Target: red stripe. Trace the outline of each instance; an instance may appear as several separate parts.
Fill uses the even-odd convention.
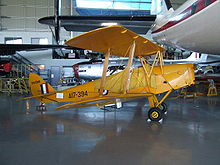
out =
[[[180,17],[179,19],[172,21],[169,22],[164,25],[160,28],[152,32],[153,33],[157,33],[167,29],[187,19],[193,15],[196,14],[207,7],[213,3],[217,1],[218,0],[210,0],[210,2],[206,7],[205,2],[206,1],[208,0],[199,0],[195,2],[194,1],[193,5],[192,5],[186,9],[178,15],[173,18],[177,17],[176,18]],[[196,4],[196,9],[194,13],[192,13],[192,9],[194,4]]]

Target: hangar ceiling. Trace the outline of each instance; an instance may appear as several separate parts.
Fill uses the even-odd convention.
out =
[[[49,30],[47,26],[42,25],[37,22],[38,18],[53,15],[54,11],[53,8],[53,4],[54,0],[39,1],[37,0],[24,0],[20,1],[14,0],[9,1],[5,0],[1,0],[0,3],[0,11],[1,9],[0,18],[0,30],[18,31],[39,31],[35,29],[40,29],[44,31],[48,31]],[[62,0],[61,7],[62,11],[61,15],[70,15],[70,3],[71,1],[74,3],[76,0]],[[174,8],[175,9],[185,2],[187,0],[171,0],[171,3]],[[145,27],[148,28],[151,23],[151,22],[148,23],[144,22],[147,26]],[[66,29],[70,30],[70,26],[66,26]],[[128,23],[121,23],[121,25],[125,25]],[[75,25],[77,30],[79,28]],[[93,26],[92,22],[90,26]],[[75,19],[74,22],[75,20],[78,25],[78,23]],[[90,29],[86,29],[84,30],[88,30]],[[152,21],[152,19],[149,20]]]
[[[54,11],[54,0],[24,0],[20,1],[16,0],[0,0],[0,33],[6,33],[2,35],[9,38],[9,33],[6,32],[15,32],[12,34],[10,33],[10,36],[21,36],[20,32],[31,32],[33,35],[33,32],[39,32],[41,33],[46,32],[48,35],[51,34],[51,30],[47,25],[54,26],[54,17],[53,19]],[[110,22],[117,21],[119,25],[125,26],[127,28],[140,34],[146,34],[152,23],[154,22],[155,16],[140,14],[135,16],[132,14],[125,17],[118,17],[116,18],[112,15],[98,17],[94,16],[85,18],[85,17],[80,21],[75,10],[74,5],[75,0],[61,0],[61,14],[64,19],[60,21],[60,25],[66,30],[61,29],[62,35],[61,40],[63,40],[70,37],[70,33],[69,33],[64,30],[71,31],[82,31],[82,32],[91,30],[100,27],[100,25],[103,21]],[[185,0],[171,0],[171,3],[174,8],[175,9],[185,2]],[[25,43],[30,43],[30,40],[22,33],[23,41]],[[1,43],[4,43],[4,36],[2,40],[1,38]],[[70,19],[69,15],[75,15]],[[47,17],[49,19],[46,21]]]
[[[142,34],[146,34],[147,32],[150,28],[156,17],[155,15],[150,15],[150,10],[146,10],[145,13],[141,9],[134,12],[134,10],[125,10],[105,9],[100,9],[86,8],[78,9],[76,4],[74,5],[75,9],[73,9],[77,11],[82,15],[66,16],[65,16],[61,14],[61,16],[57,17],[60,21],[60,26],[65,28],[65,30],[70,31],[77,31],[84,32],[98,28],[102,27],[101,23],[117,23],[117,24],[125,27],[137,33]],[[44,24],[51,26],[56,26],[55,23],[56,21],[55,16],[48,16],[50,17],[46,17],[39,19],[39,23]],[[185,0],[171,0],[171,3],[174,8],[175,9],[185,2]],[[138,1],[132,1],[132,3],[141,3]],[[150,3],[150,1],[148,2],[146,1],[145,3]],[[131,12],[130,15],[129,13],[128,15],[129,11]],[[123,14],[127,12],[127,14]],[[128,2],[131,3],[131,1]],[[100,14],[103,13],[105,14]]]

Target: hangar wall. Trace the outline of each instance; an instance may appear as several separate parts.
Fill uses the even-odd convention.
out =
[[[38,19],[42,17],[54,15],[54,0],[0,0],[0,43],[4,43],[5,39],[3,38],[8,37],[22,37],[22,43],[31,43],[31,37],[33,37],[38,36],[39,38],[43,37],[47,37],[48,39],[48,43],[53,43],[53,40],[50,28],[46,25],[41,25],[43,24],[38,23]],[[62,0],[61,3],[61,14],[64,15],[70,15],[71,13],[71,0]],[[62,40],[70,38],[70,32],[67,32],[61,29],[61,40]]]

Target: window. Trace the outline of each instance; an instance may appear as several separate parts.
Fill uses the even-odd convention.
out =
[[[39,64],[37,64],[37,65],[40,70],[44,70],[45,69],[45,65]]]
[[[205,6],[209,6],[207,5],[211,4],[211,0],[205,0]]]
[[[22,44],[22,38],[20,37],[5,37],[5,44]]]
[[[151,0],[76,0],[76,3],[77,7],[82,8],[88,8],[111,9],[117,9],[134,10],[150,10],[151,6]]]
[[[34,44],[40,44],[41,45],[48,44],[48,38],[31,38],[31,43]]]
[[[196,12],[197,3],[196,2],[192,5],[191,14],[195,14]]]

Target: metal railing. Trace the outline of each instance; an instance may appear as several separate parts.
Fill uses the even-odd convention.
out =
[[[26,78],[1,78],[0,81],[0,92],[5,92],[9,94],[16,93],[25,94],[29,93],[30,89],[29,91],[28,79]]]

